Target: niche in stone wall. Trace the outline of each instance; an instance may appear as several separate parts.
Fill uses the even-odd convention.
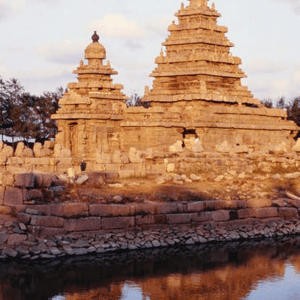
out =
[[[76,122],[74,122],[69,124],[69,145],[72,155],[74,155],[78,153],[78,123]]]
[[[182,133],[181,139],[178,139],[173,145],[169,146],[169,151],[173,153],[176,153],[181,152],[185,150],[193,152],[202,152],[203,150],[202,142],[199,138],[198,133],[197,135],[196,129],[191,129],[183,128],[180,132],[181,135]]]
[[[198,138],[198,136],[196,132],[196,129],[189,129],[183,128],[182,138],[183,137],[182,147],[187,149],[188,150],[192,151],[193,146],[194,148],[195,143]]]

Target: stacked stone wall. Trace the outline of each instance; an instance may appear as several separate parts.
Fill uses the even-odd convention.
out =
[[[183,203],[152,203],[130,204],[125,205],[109,204],[67,203],[60,204],[38,205],[25,205],[22,210],[18,215],[19,219],[27,225],[29,232],[39,236],[48,236],[78,232],[106,230],[142,228],[154,226],[165,226],[169,227],[181,225],[188,225],[195,226],[201,224],[209,224],[229,222],[237,220],[245,223],[256,220],[265,222],[269,220],[278,219],[286,220],[299,219],[298,202],[289,199],[281,201],[288,203],[282,206],[277,206],[271,201],[262,199],[253,201],[227,201],[213,200],[197,202]]]
[[[159,151],[149,148],[142,150],[131,146],[128,151],[115,150],[113,153],[96,151],[94,158],[76,157],[71,157],[71,151],[54,142],[47,142],[43,145],[39,143],[34,144],[33,149],[27,148],[22,142],[18,143],[16,150],[0,141],[0,185],[7,185],[2,181],[11,174],[30,172],[43,173],[52,173],[57,174],[66,173],[69,168],[73,168],[76,174],[80,174],[82,170],[82,164],[84,163],[86,171],[93,171],[114,172],[121,178],[144,177],[148,175],[181,174],[189,175],[191,174],[202,175],[208,178],[215,178],[221,175],[225,178],[228,178],[236,176],[240,178],[264,174],[269,177],[275,174],[283,174],[297,172],[300,164],[300,157],[297,152],[300,148],[300,144],[296,143],[293,152],[287,152],[284,143],[267,152],[254,151],[242,146],[230,147],[226,141],[216,147],[215,152],[204,152],[200,145],[196,146],[192,144],[196,141],[185,138],[185,141],[178,141],[171,146],[167,151]]]
[[[64,188],[61,181],[54,174],[17,173],[19,174],[4,174],[0,191],[0,258],[17,257],[25,259],[51,259],[67,255],[80,255],[87,254],[171,246],[175,245],[196,244],[220,241],[224,242],[228,241],[280,236],[300,233],[300,223],[299,219],[300,201],[297,196],[286,193],[286,197],[273,200],[263,196],[259,198],[251,198],[243,200],[209,200],[178,202],[153,202],[118,204],[97,204],[73,202],[67,202],[59,203],[59,194]],[[300,177],[300,173],[286,173],[286,178],[295,178]],[[48,198],[48,204],[35,204],[35,200]],[[12,216],[14,221],[4,221]]]

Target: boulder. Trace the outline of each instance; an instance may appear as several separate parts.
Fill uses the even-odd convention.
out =
[[[169,152],[175,153],[179,152],[183,152],[182,141],[178,140],[179,141],[176,141],[173,145],[169,146]]]
[[[219,152],[224,153],[229,153],[231,149],[229,145],[227,140],[224,140],[226,141],[222,141],[224,142],[216,146],[216,150]]]
[[[142,163],[143,161],[143,159],[141,157],[141,153],[135,148],[131,147],[129,151],[129,154],[128,154],[130,162],[133,163]]]

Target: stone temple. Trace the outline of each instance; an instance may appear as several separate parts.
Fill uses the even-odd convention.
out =
[[[214,3],[210,7],[206,0],[190,0],[188,7],[183,4],[175,15],[178,19],[168,27],[169,35],[163,44],[164,48],[154,62],[158,65],[151,75],[154,79],[152,89],[146,87],[143,102],[148,104],[144,107],[126,107],[125,102],[128,98],[121,92],[123,85],[113,83],[111,76],[117,73],[106,60],[106,52],[96,33],[92,37],[93,41],[85,50],[86,65],[82,61],[74,73],[78,75],[78,83],[69,83],[67,92],[59,102],[60,108],[53,117],[58,123],[59,132],[55,141],[70,150],[73,159],[86,160],[91,170],[104,170],[133,171],[135,175],[164,170],[166,160],[177,155],[187,157],[211,153],[251,153],[256,151],[267,153],[281,149],[289,152],[295,144],[294,138],[299,129],[294,122],[288,120],[285,110],[265,108],[240,81],[247,76],[240,68],[241,59],[232,55],[230,51],[234,45],[226,38],[227,28],[216,23],[221,14],[216,11]]]

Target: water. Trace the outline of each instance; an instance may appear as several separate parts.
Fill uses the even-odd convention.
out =
[[[214,244],[206,246],[148,250],[101,256],[90,256],[43,262],[30,263],[14,262],[0,264],[0,299],[12,300],[71,300],[84,299],[123,300],[186,300],[211,299],[218,300],[233,299],[253,300],[300,299],[300,237],[295,238],[286,238],[279,241],[271,240],[226,244]]]

